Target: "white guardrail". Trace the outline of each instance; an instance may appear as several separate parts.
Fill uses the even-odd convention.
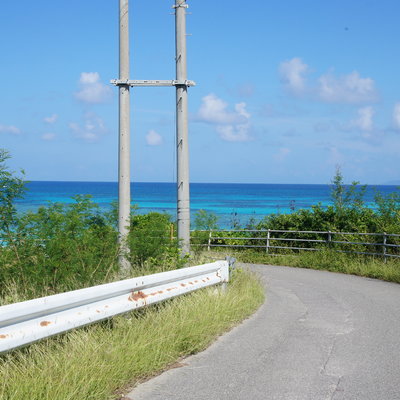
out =
[[[0,353],[2,353],[69,330],[80,327],[168,299],[206,287],[229,281],[229,261],[215,261],[217,262],[134,278],[54,295],[13,304],[6,305],[0,307]]]

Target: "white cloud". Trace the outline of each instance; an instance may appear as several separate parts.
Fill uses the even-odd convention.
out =
[[[354,127],[361,129],[363,131],[369,131],[373,130],[374,126],[373,121],[374,110],[373,107],[369,106],[368,107],[364,107],[359,109],[358,112],[358,118],[354,120],[351,122],[351,126]]]
[[[108,86],[100,82],[100,76],[98,72],[82,72],[80,78],[79,83],[81,87],[79,91],[75,93],[75,97],[79,100],[83,102],[90,103],[100,103],[105,102],[110,99],[112,93],[112,89]]]
[[[42,135],[41,138],[46,141],[51,141],[55,139],[56,135],[53,133],[46,133]]]
[[[12,125],[7,125],[9,126],[4,125],[0,125],[0,133],[7,133],[17,135],[21,133],[20,129]]]
[[[393,112],[393,119],[394,127],[399,130],[400,130],[400,102],[395,104]]]
[[[292,58],[292,59],[281,63],[279,67],[279,73],[281,81],[287,90],[293,94],[299,96],[308,96],[320,101],[332,103],[362,103],[376,101],[379,97],[376,89],[374,80],[368,77],[364,78],[360,76],[359,72],[354,71],[346,75],[336,76],[331,72],[322,75],[313,83],[307,84],[306,79],[306,75],[310,70],[309,66],[303,62],[301,58]]]
[[[100,80],[100,76],[98,72],[83,72],[81,73],[80,82],[82,84],[92,84],[96,83]]]
[[[225,124],[238,123],[243,122],[243,116],[246,120],[248,118],[245,109],[246,104],[242,103],[236,104],[235,108],[235,112],[227,110],[228,104],[224,101],[213,94],[210,94],[202,98],[202,103],[198,112],[197,116],[200,121],[210,123],[221,124]]]
[[[45,123],[51,124],[55,123],[58,118],[58,116],[59,115],[55,114],[50,115],[52,116],[46,117],[43,119]]]
[[[155,131],[153,130],[149,130],[146,135],[145,140],[146,138],[146,144],[149,146],[158,146],[162,144],[163,143],[163,139],[161,135]]]
[[[251,140],[250,133],[250,128],[251,128],[249,123],[245,124],[229,125],[217,125],[216,129],[222,139],[226,141],[233,142],[243,142]]]
[[[93,113],[86,113],[84,116],[84,120],[82,124],[74,123],[76,122],[71,122],[69,125],[70,130],[73,132],[76,137],[82,139],[87,142],[95,142],[103,135],[108,131],[103,121],[97,114]]]
[[[375,87],[374,79],[368,78],[362,78],[357,71],[354,71],[347,75],[336,77],[331,73],[326,74],[321,76],[318,80],[317,94],[320,99],[326,102],[339,103],[360,103],[374,101],[376,100],[378,96]]]
[[[280,148],[278,152],[274,155],[274,159],[278,161],[282,161],[287,158],[287,157],[291,152],[291,150],[289,148],[283,147],[281,148]]]
[[[251,115],[247,112],[246,107],[246,103],[242,102],[235,105],[235,110],[238,115],[246,119],[247,120],[249,119]]]
[[[199,121],[216,125],[216,131],[224,141],[238,142],[242,142],[251,140],[250,132],[251,128],[250,119],[251,115],[246,111],[246,103],[243,102],[235,104],[234,111],[228,110],[228,104],[224,101],[213,94],[210,94],[202,98],[202,102],[196,118]]]
[[[282,62],[279,67],[279,72],[282,82],[288,90],[296,94],[300,94],[304,92],[306,88],[306,84],[305,75],[309,69],[308,65],[304,63],[300,58],[294,58],[287,61]]]

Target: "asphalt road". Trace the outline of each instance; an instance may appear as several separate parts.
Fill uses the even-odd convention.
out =
[[[208,350],[184,360],[185,366],[172,369],[139,386],[128,395],[129,400],[178,400],[182,399],[215,400],[253,399],[290,400],[300,399],[333,400],[400,400],[400,285],[370,279],[319,271],[270,266],[250,266],[261,275],[266,288],[267,300],[254,316],[218,340]]]

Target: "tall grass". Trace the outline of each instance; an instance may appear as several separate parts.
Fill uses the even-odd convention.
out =
[[[253,313],[263,301],[264,291],[257,278],[246,272],[236,271],[226,293],[211,287],[140,311],[133,312],[127,317],[119,317],[107,322],[69,333],[54,339],[48,340],[14,352],[0,358],[0,399],[5,400],[19,400],[23,399],[38,400],[84,400],[118,399],[123,390],[168,367],[181,357],[198,352],[206,347],[219,335]]]
[[[326,250],[315,252],[302,252],[295,254],[291,254],[269,255],[265,253],[252,250],[242,251],[230,252],[230,256],[234,254],[238,260],[243,262],[287,266],[330,271],[379,279],[393,282],[400,283],[400,261],[395,259],[389,260],[385,263],[382,258],[376,258],[358,255],[347,254]],[[219,258],[223,257],[224,251],[210,253]]]
[[[116,218],[113,212],[102,214],[88,196],[76,196],[73,204],[50,204],[37,211],[13,217],[12,229],[2,231],[0,226],[0,297],[0,306],[12,300],[24,300],[114,281],[119,279],[117,231],[115,225]],[[132,267],[129,276],[139,276],[149,272],[158,272],[182,267],[189,260],[180,257],[178,242],[170,238],[170,218],[167,214],[153,213],[137,216],[134,212],[131,216],[131,224],[128,242],[130,249],[129,257]]]

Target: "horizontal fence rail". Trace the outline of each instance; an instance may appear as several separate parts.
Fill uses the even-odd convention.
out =
[[[192,231],[192,246],[205,247],[209,250],[212,248],[228,248],[261,250],[271,255],[284,254],[286,250],[293,251],[319,251],[327,249],[339,252],[383,257],[386,261],[387,258],[400,258],[400,234],[376,233],[342,232],[324,231],[309,231],[277,230],[269,229],[267,230],[202,230]],[[272,253],[271,251],[277,250],[279,253]]]
[[[229,261],[217,261],[212,263],[144,276],[40,298],[0,307],[0,353],[35,342],[42,339],[124,313],[206,287],[229,281]]]

